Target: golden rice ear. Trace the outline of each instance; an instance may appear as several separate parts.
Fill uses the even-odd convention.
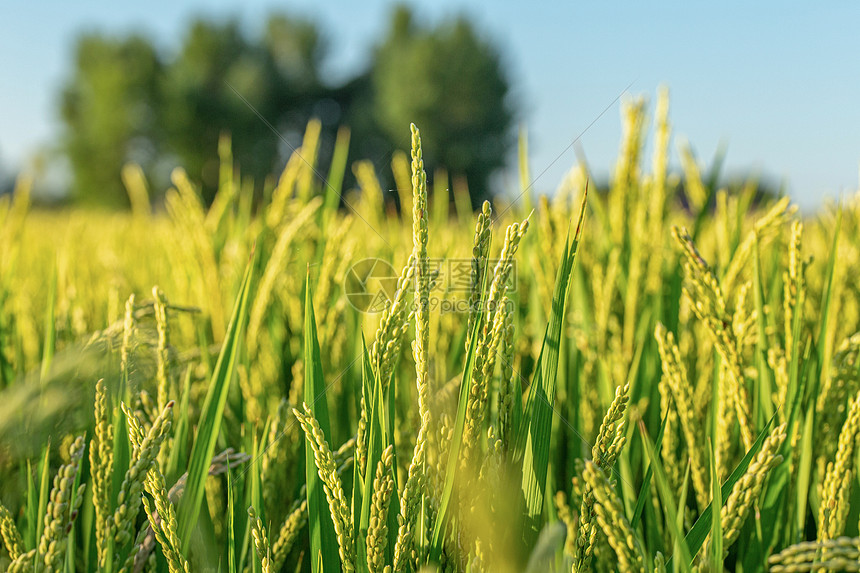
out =
[[[603,420],[592,450],[592,463],[599,471],[610,472],[626,441],[625,430],[626,422],[625,413],[629,396],[629,384],[616,388],[615,396]],[[579,514],[579,527],[577,533],[574,557],[574,571],[587,571],[590,567],[595,546],[597,528],[595,504],[596,500],[593,487],[585,487]]]
[[[689,453],[692,481],[700,508],[706,507],[710,498],[709,476],[705,450],[701,446],[706,443],[705,437],[705,429],[699,421],[694,404],[691,385],[678,347],[673,334],[667,330],[662,323],[658,323],[655,329],[655,336],[661,361],[663,376],[660,383],[665,383],[671,394],[673,409],[677,416],[685,443],[685,450]],[[663,444],[672,444],[669,440]]]
[[[143,496],[143,504],[152,531],[161,548],[169,567],[171,573],[185,573],[190,571],[187,558],[183,555],[178,532],[179,527],[174,503],[170,500],[162,472],[157,463],[148,471],[145,483],[146,490],[153,499]],[[136,547],[142,544],[136,541]],[[141,532],[148,531],[144,527]]]
[[[728,308],[722,289],[716,276],[697,249],[688,231],[674,226],[672,232],[685,260],[684,266],[686,279],[683,291],[697,317],[705,326],[716,349],[724,362],[725,371],[728,375],[722,378],[725,384],[721,394],[730,399],[734,409],[734,414],[738,420],[745,450],[749,450],[755,441],[755,433],[751,416],[751,402],[745,379],[740,346],[731,327],[734,322],[733,314]]]
[[[337,466],[324,434],[318,422],[305,402],[303,405],[304,413],[293,408],[293,413],[299,422],[306,435],[307,441],[314,453],[314,459],[330,510],[338,542],[340,557],[345,569],[354,569],[355,564],[353,520],[349,504],[344,494],[342,483],[338,475]]]
[[[381,458],[378,462],[374,479],[370,518],[366,541],[366,550],[368,561],[368,568],[371,573],[383,573],[386,567],[385,560],[386,548],[388,544],[388,512],[392,494],[395,490],[395,486],[393,474],[393,445],[389,445],[383,452]],[[367,479],[370,479],[369,473]]]
[[[266,530],[252,505],[248,510],[251,532],[257,557],[261,564],[262,573],[271,573],[275,570],[272,567],[271,551]]]
[[[725,556],[730,546],[738,539],[742,528],[773,469],[783,461],[783,457],[778,453],[786,437],[787,424],[783,424],[774,428],[769,435],[741,478],[735,483],[729,496],[723,505],[721,512],[722,544]],[[704,561],[711,552],[708,540],[699,555]]]
[[[586,462],[586,467],[583,476],[586,482],[590,487],[594,500],[592,507],[596,520],[619,559],[618,570],[633,572],[644,570],[644,554],[637,535],[632,528],[626,517],[623,505],[609,482],[604,471],[592,462]]]

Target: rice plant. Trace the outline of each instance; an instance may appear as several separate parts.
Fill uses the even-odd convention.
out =
[[[619,156],[607,188],[598,188],[586,165],[577,165],[555,193],[538,201],[497,198],[472,214],[467,189],[459,183],[450,206],[444,195],[448,175],[425,173],[420,130],[411,125],[411,150],[393,155],[392,176],[398,189],[386,192],[371,162],[353,166],[359,189],[342,189],[346,160],[335,161],[324,179],[319,173],[319,124],[314,121],[278,179],[265,182],[262,199],[233,163],[229,140],[221,140],[221,181],[212,206],[205,207],[195,181],[176,169],[162,209],[152,210],[144,173],[132,164],[121,173],[134,209],[129,214],[31,209],[27,178],[0,205],[0,567],[15,571],[407,572],[412,571],[787,571],[860,570],[860,484],[856,465],[860,435],[860,193],[803,218],[785,197],[759,197],[755,182],[727,190],[704,176],[688,144],[679,146],[681,175],[670,173],[672,129],[665,89],[654,106],[652,159],[645,158],[649,109],[642,98],[625,103]],[[343,130],[332,155],[345,158],[350,137]],[[520,157],[525,198],[531,172],[525,152]]]

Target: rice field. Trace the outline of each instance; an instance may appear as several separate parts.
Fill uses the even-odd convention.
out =
[[[348,130],[340,131],[329,170],[319,173],[319,124],[310,123],[302,145],[258,198],[222,140],[219,189],[212,206],[204,207],[194,181],[177,168],[161,208],[150,207],[151,190],[141,170],[131,164],[121,173],[133,207],[129,213],[30,209],[27,179],[0,202],[0,565],[6,571],[241,572],[565,571],[860,571],[860,486],[856,472],[860,426],[860,194],[802,218],[788,198],[758,196],[755,181],[730,192],[710,183],[686,146],[673,145],[666,91],[650,110],[641,98],[624,103],[620,149],[608,190],[595,189],[588,166],[576,165],[552,197],[498,198],[473,214],[465,186],[442,172],[425,173],[419,129],[412,125],[412,151],[395,153],[383,178],[366,161],[347,166]],[[530,172],[524,144],[519,173],[526,189]],[[355,172],[358,190],[341,188],[347,168]],[[677,154],[680,174],[669,172],[669,156]]]

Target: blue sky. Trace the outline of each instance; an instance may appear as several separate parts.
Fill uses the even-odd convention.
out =
[[[722,142],[727,145],[727,172],[759,171],[776,181],[786,180],[790,194],[804,207],[815,207],[824,196],[833,197],[857,189],[860,158],[860,33],[860,3],[844,1],[808,5],[797,2],[722,3],[718,5],[678,2],[575,3],[569,2],[522,3],[496,0],[455,1],[439,0],[430,6],[416,5],[417,16],[432,23],[459,11],[472,16],[482,31],[501,46],[523,121],[529,130],[533,176],[547,170],[534,185],[540,191],[552,191],[575,160],[572,149],[552,162],[630,83],[630,93],[653,97],[658,84],[669,85],[672,98],[671,117],[675,136],[688,138],[700,158],[708,162]],[[125,4],[93,1],[8,2],[0,19],[0,162],[7,170],[26,161],[36,149],[54,143],[60,130],[55,111],[59,88],[71,62],[71,47],[77,33],[93,28],[112,33],[143,29],[167,49],[178,44],[186,19],[197,14],[237,15],[250,27],[260,24],[268,12],[278,9],[308,17],[320,25],[330,42],[326,70],[332,78],[343,78],[367,62],[370,48],[384,31],[391,2],[371,0],[357,2],[305,0],[287,2],[203,0],[183,3],[161,0]],[[621,132],[617,103],[583,135],[581,142],[592,168],[605,174],[613,164]]]

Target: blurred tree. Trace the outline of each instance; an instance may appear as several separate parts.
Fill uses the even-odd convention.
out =
[[[498,52],[492,44],[480,37],[467,19],[459,17],[431,29],[416,25],[409,7],[401,5],[394,9],[387,37],[376,49],[371,73],[375,92],[374,115],[380,127],[394,145],[401,147],[408,134],[407,126],[413,121],[421,129],[426,163],[431,172],[437,166],[444,166],[454,175],[465,175],[468,179],[474,207],[489,196],[488,177],[504,164],[512,138],[511,126],[513,113],[508,96],[509,87]]]
[[[245,38],[236,20],[220,23],[203,20],[194,21],[179,53],[167,69],[165,87],[165,121],[170,149],[193,177],[204,182],[204,196],[214,191],[218,174],[216,150],[218,138],[223,131],[229,132],[233,141],[234,156],[243,173],[260,180],[273,172],[283,143],[271,128],[280,132],[301,131],[311,114],[313,105],[322,95],[317,71],[323,51],[318,33],[311,24],[290,20],[283,16],[273,16],[268,20],[263,37],[254,41]]]
[[[114,206],[127,205],[128,200],[120,179],[120,169],[125,162],[132,160],[150,168],[155,162],[161,138],[158,127],[159,85],[163,70],[155,50],[148,40],[140,36],[118,39],[89,34],[79,39],[75,51],[75,68],[61,95],[61,118],[65,126],[63,146],[73,171],[72,194],[80,201]]]
[[[428,171],[444,165],[454,175],[467,175],[475,204],[488,195],[487,180],[492,171],[503,165],[510,140],[511,111],[507,99],[508,85],[496,50],[478,35],[464,18],[455,19],[430,30],[416,26],[408,9],[395,8],[388,37],[376,48],[370,67],[336,86],[325,84],[320,72],[326,44],[314,24],[282,15],[271,15],[258,35],[248,35],[237,20],[193,20],[177,51],[159,53],[145,38],[134,35],[121,40],[89,33],[77,41],[74,70],[63,91],[61,115],[65,126],[64,148],[74,175],[74,197],[115,206],[129,203],[119,177],[123,163],[134,160],[143,166],[157,191],[165,187],[171,167],[181,164],[195,181],[201,182],[205,201],[213,199],[218,175],[217,142],[223,132],[231,134],[233,154],[243,176],[251,176],[258,182],[278,171],[301,138],[309,118],[316,117],[322,121],[320,172],[324,172],[339,124],[351,127],[350,160],[371,159],[380,174],[388,173],[392,149],[408,147],[408,123],[415,121],[423,131]]]

